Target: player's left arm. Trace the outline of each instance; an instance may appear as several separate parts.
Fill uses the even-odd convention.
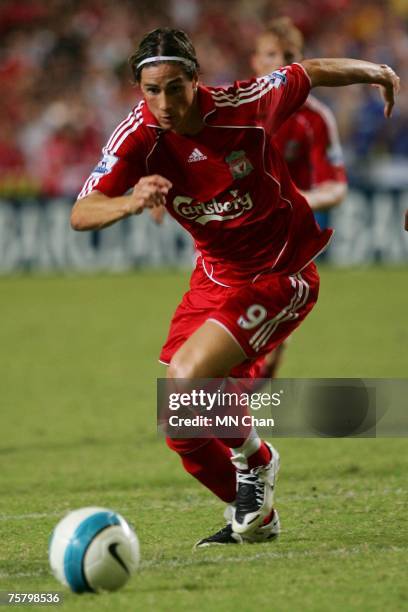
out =
[[[312,87],[323,86],[335,87],[356,84],[370,84],[380,87],[384,102],[384,114],[386,118],[391,117],[393,107],[395,103],[395,98],[398,93],[400,84],[400,79],[390,67],[384,64],[375,64],[367,61],[344,58],[333,58],[328,59],[310,59],[302,61],[301,63],[310,78]]]

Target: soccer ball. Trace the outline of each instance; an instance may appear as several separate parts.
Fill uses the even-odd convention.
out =
[[[107,591],[113,591],[122,587],[136,570],[138,566],[140,558],[138,537],[121,515],[111,510],[97,507],[86,507],[71,512],[62,519],[56,526],[51,536],[49,546],[49,559],[52,572],[59,581],[77,593]]]

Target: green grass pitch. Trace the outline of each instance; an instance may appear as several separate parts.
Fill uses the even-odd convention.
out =
[[[0,501],[0,590],[36,591],[63,590],[49,573],[47,558],[48,535],[66,510],[89,505],[113,507],[134,524],[141,542],[142,562],[140,571],[120,593],[78,596],[65,591],[64,611],[139,610],[294,611],[395,611],[408,609],[407,574],[407,501],[408,445],[406,439],[277,439],[282,461],[276,501],[282,517],[282,536],[273,543],[211,549],[192,553],[193,542],[221,526],[223,506],[181,470],[178,458],[155,433],[155,379],[164,372],[156,360],[172,311],[187,283],[187,273],[160,271],[116,276],[76,277],[14,277],[0,279],[1,306],[0,351],[1,392]],[[407,268],[336,270],[323,268],[321,295],[317,307],[293,337],[281,375],[287,377],[407,377],[408,326]]]

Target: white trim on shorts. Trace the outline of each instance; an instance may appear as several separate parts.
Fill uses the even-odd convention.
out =
[[[221,327],[229,334],[239,347],[243,353],[246,359],[251,359],[246,353],[239,341],[237,339],[231,331],[231,330],[226,327],[227,326],[214,318],[208,318],[205,322],[209,321],[213,322],[217,324]]]

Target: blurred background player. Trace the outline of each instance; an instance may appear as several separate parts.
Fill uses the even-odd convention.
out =
[[[328,210],[342,203],[347,193],[347,182],[342,153],[336,122],[333,114],[327,106],[310,94],[305,103],[290,116],[278,131],[273,140],[285,159],[292,179],[311,207],[320,226],[325,229],[328,224]],[[281,67],[303,59],[304,38],[302,34],[289,17],[281,17],[271,21],[268,26],[256,39],[255,51],[251,58],[251,64],[255,75],[259,77],[268,74]],[[266,357],[260,368],[259,377],[264,378],[276,376],[286,344],[282,344]]]
[[[342,203],[347,191],[347,184],[342,152],[335,119],[329,107],[310,94],[304,105],[293,113],[275,135],[274,142],[287,162],[291,177],[310,205],[321,227],[327,226],[327,217],[317,213],[328,210]],[[272,20],[268,27],[257,37],[255,50],[251,62],[255,75],[259,77],[268,74],[281,67],[303,59],[303,35],[288,16]]]

